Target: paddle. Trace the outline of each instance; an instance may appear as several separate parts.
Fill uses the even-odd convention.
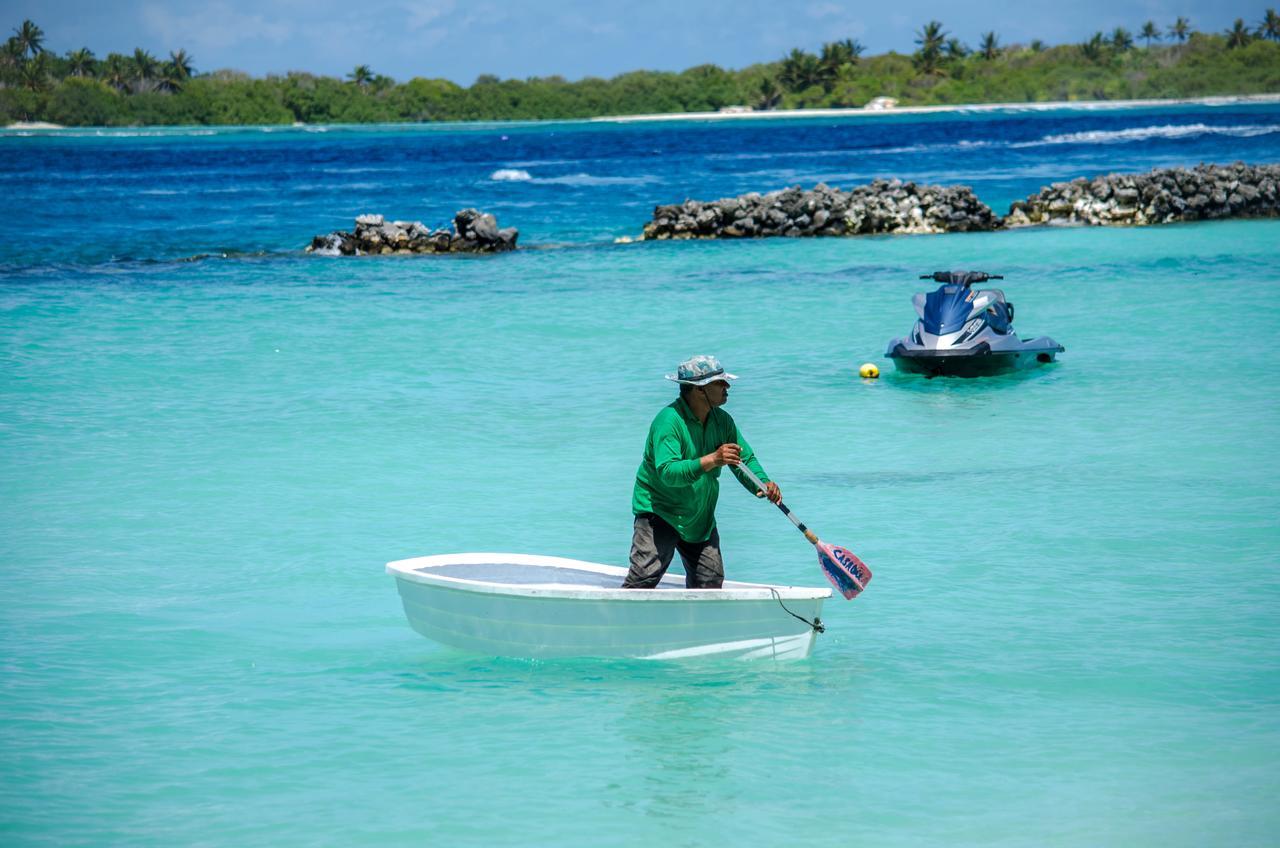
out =
[[[816,534],[799,521],[780,500],[776,505],[817,549],[820,567],[827,578],[838,591],[847,599],[852,599],[860,593],[872,576],[870,569],[854,554],[845,548],[831,545],[820,540]],[[744,463],[736,466],[763,493],[767,487]]]

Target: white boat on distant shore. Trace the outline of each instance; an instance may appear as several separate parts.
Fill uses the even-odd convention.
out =
[[[478,654],[526,658],[589,657],[676,659],[713,656],[742,658],[799,659],[811,653],[823,601],[832,595],[830,589],[783,586],[726,581],[721,589],[685,589],[682,575],[667,575],[655,590],[620,589],[627,569],[560,557],[499,553],[466,553],[412,558],[388,563],[385,571],[395,577],[408,621],[415,631],[445,645]]]

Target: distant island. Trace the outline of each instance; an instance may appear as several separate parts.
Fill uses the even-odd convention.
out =
[[[142,49],[98,58],[87,46],[58,54],[46,48],[44,31],[29,19],[16,26],[0,52],[0,125],[20,123],[83,126],[308,124],[571,119],[648,114],[735,113],[779,110],[1195,98],[1280,93],[1280,16],[1268,8],[1254,26],[1240,19],[1224,33],[1200,33],[1182,16],[1165,27],[1148,20],[1135,32],[1119,27],[1078,44],[1003,44],[993,29],[974,48],[951,36],[941,22],[929,21],[918,30],[915,53],[864,56],[864,47],[852,38],[825,44],[817,54],[796,48],[780,60],[731,71],[709,64],[674,72],[634,71],[608,79],[588,78],[571,82],[556,76],[519,80],[483,75],[467,88],[443,78],[416,78],[400,83],[360,64],[344,80],[300,72],[256,78],[231,69],[197,73],[193,58],[180,48],[163,60]]]

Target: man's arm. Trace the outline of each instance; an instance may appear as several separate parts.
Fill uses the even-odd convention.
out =
[[[754,483],[749,480],[736,467],[732,468],[734,475],[749,492],[758,496],[767,497],[772,503],[778,503],[781,499],[780,489],[777,484],[771,481],[756,457],[753,450],[734,423],[735,438],[740,448],[740,462],[745,465],[762,480],[767,484],[764,492],[758,491]]]

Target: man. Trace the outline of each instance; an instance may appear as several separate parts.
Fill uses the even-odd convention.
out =
[[[777,504],[782,499],[779,487],[769,479],[730,415],[722,410],[735,375],[726,373],[716,357],[701,355],[685,360],[668,379],[680,384],[680,397],[659,412],[651,424],[633,492],[634,531],[629,572],[622,588],[651,588],[657,585],[678,549],[685,566],[687,588],[721,588],[723,581],[723,565],[714,513],[718,498],[721,469],[727,465],[746,489]],[[762,493],[736,469],[737,463],[745,463],[767,486]]]

